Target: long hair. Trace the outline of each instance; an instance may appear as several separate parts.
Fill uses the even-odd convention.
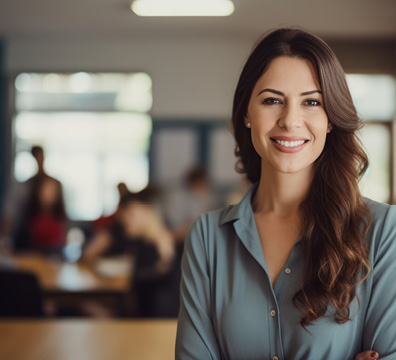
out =
[[[361,146],[356,133],[362,126],[362,122],[357,115],[347,84],[344,72],[334,53],[324,41],[314,35],[299,29],[279,29],[268,34],[257,45],[246,62],[236,88],[233,105],[232,124],[237,145],[235,153],[239,159],[237,170],[245,174],[252,183],[259,181],[261,173],[261,159],[253,147],[250,130],[245,126],[244,121],[252,91],[256,83],[274,59],[280,56],[289,56],[307,60],[313,65],[321,87],[325,112],[333,130],[328,134],[324,150],[315,163],[315,174],[307,197],[300,206],[303,246],[305,257],[305,267],[300,291],[295,294],[292,302],[302,312],[301,325],[306,327],[325,314],[329,306],[333,307],[335,321],[340,324],[349,320],[349,306],[356,296],[356,285],[367,278],[370,268],[365,239],[371,220],[371,214],[360,193],[358,183],[368,166],[367,156]]]

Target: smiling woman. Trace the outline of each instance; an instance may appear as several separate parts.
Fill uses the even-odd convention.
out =
[[[268,69],[257,82],[252,92],[244,122],[251,128],[253,146],[261,158],[262,174],[271,174],[270,168],[286,173],[298,171],[304,169],[312,174],[314,161],[318,158],[323,150],[328,129],[328,119],[322,103],[322,97],[316,74],[308,61],[287,56],[282,56],[275,59],[270,65]],[[296,156],[289,156],[284,154],[293,154]]]
[[[240,160],[239,169],[254,184],[240,204],[201,216],[192,227],[186,242],[182,265],[181,302],[176,349],[176,359],[222,359],[365,360],[378,358],[390,360],[396,357],[396,302],[396,288],[390,288],[396,269],[396,207],[378,203],[362,197],[357,184],[367,168],[368,161],[356,134],[363,124],[356,113],[341,65],[328,45],[315,36],[304,31],[291,29],[280,29],[266,35],[253,51],[244,67],[235,92],[232,121],[237,146],[235,152]]]

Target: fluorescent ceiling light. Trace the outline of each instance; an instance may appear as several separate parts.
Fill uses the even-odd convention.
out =
[[[131,3],[131,8],[133,12],[140,16],[230,16],[234,11],[234,3],[230,0],[136,0]]]

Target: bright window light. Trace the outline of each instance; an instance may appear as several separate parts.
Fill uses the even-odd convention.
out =
[[[101,215],[109,215],[116,210],[119,199],[117,184],[124,181],[130,191],[139,191],[148,185],[149,177],[149,150],[152,127],[152,120],[149,114],[152,106],[152,81],[148,74],[142,73],[58,73],[21,73],[15,80],[16,93],[15,102],[16,111],[14,123],[16,152],[14,169],[16,180],[23,183],[37,172],[37,164],[30,152],[32,145],[41,145],[45,152],[45,168],[48,174],[62,182],[66,209],[70,220],[89,221],[97,218]],[[72,254],[64,254],[70,257],[79,255],[71,247]]]
[[[396,99],[396,84],[395,79],[392,75],[380,74],[348,74],[347,79],[353,100],[359,115],[365,120],[376,121],[388,121],[393,118],[396,112],[395,97]]]
[[[131,8],[134,13],[140,16],[230,16],[234,11],[234,3],[230,0],[136,0],[131,3]]]

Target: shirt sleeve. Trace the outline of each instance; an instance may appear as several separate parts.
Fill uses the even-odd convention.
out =
[[[207,230],[205,226],[204,216],[200,216],[196,221],[191,228],[187,237],[182,262],[182,273],[180,293],[181,299],[176,342],[176,359],[184,360],[193,359],[221,359],[213,326],[211,313],[210,278],[207,252],[205,248],[205,239],[207,242]]]
[[[377,243],[374,257],[372,261],[373,270],[372,289],[370,301],[367,312],[364,330],[363,343],[363,348],[367,350],[373,350],[378,352],[381,360],[391,360],[396,359],[396,206],[390,206],[387,211],[385,218],[381,226],[374,230],[379,238]]]

